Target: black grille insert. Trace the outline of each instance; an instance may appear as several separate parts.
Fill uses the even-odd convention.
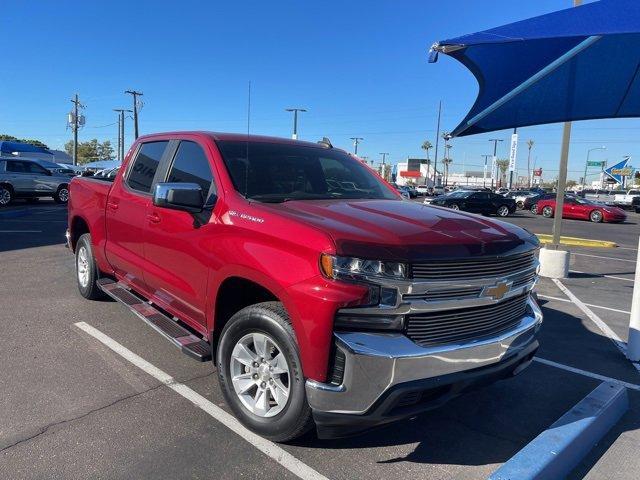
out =
[[[433,312],[407,316],[406,336],[418,344],[424,346],[462,341],[499,333],[516,325],[526,313],[528,293],[501,302],[496,304],[452,310]]]
[[[440,261],[436,260],[425,263],[416,263],[411,266],[412,278],[417,279],[439,281],[437,280],[460,279],[483,278],[494,276],[503,276],[519,272],[528,268],[533,268],[535,260],[535,252],[532,251],[522,254],[499,258],[493,257],[484,257],[461,260],[444,260]]]

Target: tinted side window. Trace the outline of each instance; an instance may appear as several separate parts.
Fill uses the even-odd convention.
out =
[[[23,173],[25,173],[25,169],[24,162],[14,161],[8,161],[7,164],[6,170],[10,172]]]
[[[24,164],[25,168],[28,173],[37,174],[47,174],[48,171],[43,167],[33,162],[27,162]]]
[[[189,141],[181,141],[178,148],[172,165],[170,169],[167,181],[170,182],[193,183],[199,184],[205,197],[210,189],[213,178],[210,163],[204,151],[197,143]]]
[[[143,143],[140,148],[128,175],[127,183],[132,189],[146,193],[150,192],[153,180],[160,161],[168,143],[168,141],[153,142]]]

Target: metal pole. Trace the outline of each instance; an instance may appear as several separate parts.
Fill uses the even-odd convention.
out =
[[[563,128],[563,132],[559,173],[557,185],[556,204],[554,215],[553,230],[553,236],[552,243],[548,247],[557,250],[559,246],[562,226],[563,209],[564,201],[564,195],[566,184],[568,157],[571,133],[571,122],[565,122]]]
[[[77,165],[78,141],[78,106],[79,102],[78,98],[78,94],[75,94],[74,102],[74,123],[73,127],[74,133],[73,158],[73,166]]]
[[[437,185],[437,168],[438,150],[440,134],[440,125],[441,117],[442,101],[440,101],[438,111],[437,126],[436,141],[434,159],[434,187],[438,186]]]
[[[486,178],[487,168],[488,158],[492,157],[490,156],[492,155],[482,155],[483,158],[484,156],[484,161],[483,180],[483,188],[486,188]]]
[[[120,160],[121,164],[124,159],[124,130],[125,116],[124,111],[120,111],[120,139],[121,137],[120,144]]]
[[[128,90],[123,93],[132,94],[133,102],[133,110],[134,118],[133,116],[134,124],[134,138],[137,139],[139,135],[138,134],[138,106],[137,97],[142,95],[144,93],[133,90]]]
[[[498,170],[496,154],[497,154],[497,142],[499,142],[504,141],[501,139],[490,139],[489,141],[494,143],[492,166],[491,188],[493,191],[494,187],[494,177],[496,180],[496,186],[497,184],[497,170]],[[495,172],[494,170],[495,167]]]
[[[350,139],[354,141],[354,155],[358,156],[357,155],[358,151],[358,145],[361,140],[363,140],[363,138],[361,137],[350,137]]]
[[[513,170],[510,170],[510,174],[508,187],[511,191],[512,188],[513,182]],[[514,128],[513,130],[513,134],[516,134],[517,132],[517,128]]]
[[[121,153],[121,144],[122,140],[121,135],[122,130],[121,125],[121,113],[123,113],[119,111],[117,112],[118,116],[118,132],[117,153],[117,159],[120,164],[122,162]]]
[[[634,362],[640,361],[640,238],[639,240],[639,247],[636,265],[634,285],[630,318],[627,349],[627,357]]]

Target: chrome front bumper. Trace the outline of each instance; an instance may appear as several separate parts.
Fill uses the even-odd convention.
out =
[[[535,336],[542,321],[542,314],[536,302],[529,297],[526,315],[511,329],[496,336],[475,339],[467,342],[426,347],[419,346],[401,333],[335,332],[336,345],[345,355],[345,369],[342,385],[336,385],[307,380],[306,385],[307,398],[311,408],[317,411],[338,414],[364,414],[386,392],[393,387],[404,383],[467,371],[499,363],[524,351],[536,341]]]

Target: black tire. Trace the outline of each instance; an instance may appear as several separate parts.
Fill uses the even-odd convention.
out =
[[[506,217],[509,215],[510,211],[508,205],[501,205],[497,208],[496,212],[496,215],[500,217]]]
[[[552,207],[548,206],[545,206],[542,211],[542,215],[546,218],[552,218],[553,216],[553,211]]]
[[[518,201],[516,205],[517,209],[524,209],[524,202],[522,201]]]
[[[0,207],[8,206],[12,202],[14,198],[14,193],[12,188],[8,185],[0,185]]]
[[[104,298],[104,293],[97,287],[97,281],[99,278],[99,272],[93,255],[90,234],[86,233],[81,236],[77,242],[75,250],[76,275],[76,279],[79,291],[82,296],[87,299],[94,300]],[[87,264],[87,279],[84,285],[79,272],[83,254]]]
[[[603,220],[604,216],[601,211],[597,210],[592,210],[594,211],[590,212],[589,219],[590,217],[591,222],[597,223],[601,223]]]
[[[537,214],[537,204],[533,204],[530,209],[531,213],[535,214],[533,215]]]
[[[56,192],[53,198],[56,203],[60,203],[60,204],[69,202],[68,201],[69,195],[69,186],[67,185],[61,185]]]
[[[455,204],[453,204],[449,207],[454,210],[460,210],[459,205],[454,203]]]
[[[278,302],[264,302],[244,308],[235,314],[224,327],[219,340],[215,359],[219,382],[227,403],[241,423],[251,430],[268,439],[278,442],[285,442],[301,436],[313,427],[311,411],[306,398],[305,381],[302,371],[296,338],[287,313],[282,304]],[[231,380],[231,355],[236,344],[245,336],[253,333],[259,333],[270,336],[278,345],[287,362],[289,370],[289,394],[285,407],[277,414],[268,418],[259,416],[250,411],[242,402],[236,393]]]

